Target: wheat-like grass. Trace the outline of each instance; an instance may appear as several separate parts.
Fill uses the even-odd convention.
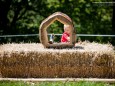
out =
[[[6,44],[0,45],[0,77],[34,77],[41,78],[39,77],[46,78],[45,77],[49,78],[54,77],[86,77],[109,78],[115,78],[115,52],[114,47],[110,44],[105,44],[93,43],[83,42],[81,43],[76,43],[76,47],[71,49],[48,49],[44,48],[41,44],[34,43],[28,44]]]

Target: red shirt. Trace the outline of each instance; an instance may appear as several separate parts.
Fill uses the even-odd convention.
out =
[[[65,32],[62,34],[61,41],[62,42],[69,42],[67,38],[70,37],[70,34],[69,34]]]

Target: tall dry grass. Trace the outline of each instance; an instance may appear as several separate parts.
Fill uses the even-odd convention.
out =
[[[107,78],[115,78],[115,51],[113,46],[109,44],[103,44],[93,43],[83,42],[81,43],[77,43],[75,48],[69,49],[50,49],[42,48],[44,47],[40,44],[35,43],[29,44],[6,44],[0,45],[0,72],[1,77],[40,77],[44,78],[55,77],[88,77]]]

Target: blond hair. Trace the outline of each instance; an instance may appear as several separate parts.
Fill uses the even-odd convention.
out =
[[[64,24],[64,29],[67,29],[65,28],[70,27],[71,29],[71,25]]]

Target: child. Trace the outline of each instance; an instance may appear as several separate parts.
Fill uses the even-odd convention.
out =
[[[70,39],[71,27],[70,25],[64,25],[64,33],[62,35],[61,39],[61,43],[65,43],[70,42]]]

